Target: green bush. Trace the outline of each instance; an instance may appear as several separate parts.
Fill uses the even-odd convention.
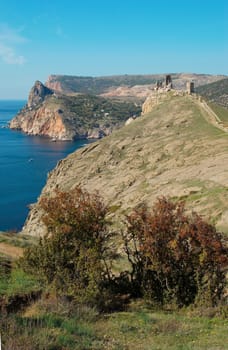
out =
[[[112,255],[109,244],[110,234],[108,230],[108,223],[105,217],[108,211],[108,209],[97,194],[91,195],[79,188],[77,188],[69,192],[63,192],[57,190],[54,197],[46,197],[41,200],[40,205],[44,213],[43,220],[47,228],[47,234],[41,238],[38,245],[27,249],[21,262],[24,269],[37,275],[45,281],[47,285],[52,286],[57,293],[65,295],[74,299],[79,302],[95,303],[102,299],[102,287],[106,280],[110,278],[110,263],[112,259]]]

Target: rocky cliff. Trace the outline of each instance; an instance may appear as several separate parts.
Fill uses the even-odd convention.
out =
[[[28,101],[28,108],[33,108],[35,107],[44,101],[46,97],[53,94],[54,93],[53,90],[52,90],[48,88],[39,81],[36,81],[29,94]]]
[[[26,133],[32,135],[41,135],[48,136],[55,139],[64,140],[70,140],[74,137],[74,133],[70,130],[67,129],[63,122],[61,113],[60,113],[59,109],[53,109],[42,104],[38,109],[32,110],[27,110],[27,108],[20,112],[20,114],[13,119],[10,123],[10,128],[13,129],[21,130]]]
[[[47,183],[42,192],[41,196],[52,195],[55,188],[69,190],[80,184],[83,187],[90,191],[98,190],[104,198],[105,202],[111,206],[111,212],[117,226],[119,225],[124,215],[130,211],[132,207],[144,201],[151,205],[157,196],[165,195],[174,199],[181,198],[185,200],[189,209],[193,209],[199,212],[213,222],[221,229],[228,232],[228,185],[227,181],[228,163],[228,134],[219,129],[208,121],[208,116],[200,101],[191,96],[175,96],[172,92],[162,95],[162,98],[151,104],[147,101],[146,114],[101,140],[75,152],[60,162],[54,170],[49,174]],[[44,233],[44,227],[41,220],[41,212],[38,201],[32,208],[24,228],[24,233],[32,235],[39,235]]]
[[[79,94],[75,96],[69,96],[57,93],[43,85],[41,82],[37,81],[30,92],[27,104],[10,123],[10,128],[20,130],[26,133],[34,135],[42,135],[61,140],[72,140],[78,138],[100,138],[110,134],[112,130],[119,127],[124,124],[127,119],[133,115],[139,115],[141,111],[141,106],[131,102],[121,102],[90,95],[85,95]]]

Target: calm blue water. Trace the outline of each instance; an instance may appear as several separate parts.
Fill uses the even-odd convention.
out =
[[[20,229],[23,225],[29,210],[28,205],[35,202],[45,184],[48,172],[53,169],[59,160],[88,142],[85,140],[81,140],[73,142],[52,142],[47,138],[36,136],[29,136],[18,131],[13,131],[5,127],[9,121],[22,107],[26,101],[0,101],[0,231],[15,229]]]

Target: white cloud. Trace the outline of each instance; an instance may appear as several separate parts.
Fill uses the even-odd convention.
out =
[[[11,28],[6,24],[0,24],[0,41],[9,41],[13,43],[23,43],[27,41],[27,39],[20,34],[23,29],[24,28],[22,28],[15,30]]]
[[[0,44],[0,56],[3,62],[7,63],[8,64],[18,64],[20,65],[25,63],[26,61],[26,59],[21,55],[17,55],[14,50],[13,48],[5,46],[6,45]]]
[[[0,24],[0,57],[2,61],[8,64],[12,64],[21,65],[25,63],[26,61],[25,57],[23,55],[19,55],[16,51],[15,45],[16,46],[26,42],[27,40],[26,38],[21,35],[21,33],[22,29],[15,30],[7,25],[5,24]]]

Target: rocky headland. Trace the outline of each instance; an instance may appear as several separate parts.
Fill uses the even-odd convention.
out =
[[[19,130],[32,135],[42,135],[47,136],[55,140],[73,140],[79,138],[93,138],[97,139],[111,134],[113,130],[124,125],[126,121],[140,115],[142,104],[146,98],[152,95],[156,84],[163,81],[165,75],[159,74],[154,75],[130,75],[103,77],[83,77],[59,75],[50,75],[45,85],[38,81],[36,81],[30,92],[27,104],[10,123],[10,128]],[[212,87],[224,81],[225,76],[220,76],[201,74],[193,74],[177,73],[172,75],[172,85],[175,90],[186,91],[186,82],[194,81],[195,87],[204,86],[209,86],[204,84],[212,83]]]
[[[137,104],[129,101],[115,101],[101,97],[85,94],[77,94],[73,96],[55,92],[44,85],[37,80],[30,92],[26,106],[15,116],[10,123],[10,128],[20,130],[31,135],[40,135],[47,136],[55,140],[72,140],[80,138],[100,138],[109,135],[114,129],[123,125],[129,117],[141,115],[141,103]]]

